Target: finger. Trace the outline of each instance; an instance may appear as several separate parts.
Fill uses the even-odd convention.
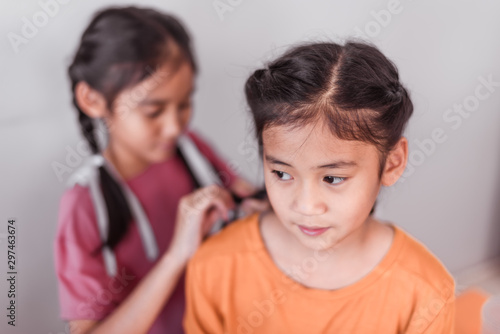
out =
[[[249,198],[251,199],[246,199],[242,202],[241,207],[241,208],[245,213],[250,214],[254,212],[259,212],[269,210],[270,206],[269,202],[266,200],[259,200],[253,199]]]
[[[225,221],[229,220],[229,211],[233,209],[234,207],[234,202],[233,202],[231,197],[226,197],[222,195],[220,197],[216,197],[212,199],[212,205],[214,208],[220,215]]]
[[[217,222],[223,219],[223,218],[221,214],[218,210],[214,209],[210,210],[209,211],[207,217],[203,224],[202,231],[202,235],[205,236],[212,228],[215,224]]]
[[[235,207],[232,197],[228,191],[214,184],[213,186],[205,187],[198,190],[183,198],[180,206],[179,207],[186,218],[194,219],[200,221],[204,221],[206,218],[206,214],[211,207],[216,207],[223,218],[228,221],[228,211]]]
[[[198,195],[193,197],[193,204],[200,213],[202,212],[206,213],[210,208],[215,207],[222,215],[227,220],[227,213],[230,209],[234,207],[234,203],[230,194],[224,189],[218,186],[210,186],[203,189]]]
[[[186,208],[190,211],[194,212],[198,212],[200,213],[206,210],[211,204],[212,199],[218,196],[219,188],[212,186],[199,189],[192,193],[187,196],[185,203]]]
[[[228,190],[217,185],[210,185],[212,186],[205,187],[202,193],[204,197],[204,200],[209,201],[206,203],[211,203],[212,200],[219,199],[226,204],[225,205],[229,208],[234,208],[235,204],[231,194]]]
[[[241,178],[237,178],[233,183],[231,186],[231,188],[235,194],[239,196],[240,197],[246,197],[250,196],[257,191],[257,188],[253,185],[245,180]]]
[[[219,196],[224,203],[225,203],[227,207],[231,208],[235,208],[236,204],[235,203],[232,195],[228,190],[224,188],[220,188],[219,192]]]

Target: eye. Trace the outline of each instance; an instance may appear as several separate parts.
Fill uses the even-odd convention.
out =
[[[331,176],[327,176],[322,179],[327,183],[334,185],[338,184],[343,182],[346,178],[340,177]]]
[[[181,110],[182,111],[187,109],[191,107],[191,101],[189,101],[184,103],[183,103],[179,105],[179,110]]]
[[[152,110],[145,113],[147,117],[152,119],[156,118],[162,113],[163,109],[154,109],[156,110]]]
[[[279,179],[284,181],[291,180],[292,178],[290,174],[281,171],[273,170],[272,173],[274,173]]]

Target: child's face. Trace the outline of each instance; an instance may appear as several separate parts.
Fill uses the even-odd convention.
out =
[[[341,140],[335,137],[327,127],[319,123],[291,129],[280,125],[263,130],[263,157],[266,189],[273,209],[282,224],[305,246],[312,249],[323,250],[332,248],[348,237],[354,235],[367,219],[381,187],[379,176],[379,154],[374,146],[366,143]]]
[[[166,64],[148,78],[131,88],[123,91],[119,94],[113,106],[113,110],[107,118],[110,135],[110,145],[114,145],[113,149],[118,149],[122,152],[127,152],[128,158],[137,159],[146,164],[163,161],[174,154],[177,137],[185,130],[191,115],[191,98],[194,87],[194,77],[192,67],[185,61],[172,75],[172,69]]]

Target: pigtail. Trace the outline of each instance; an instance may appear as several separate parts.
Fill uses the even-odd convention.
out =
[[[108,222],[108,238],[103,242],[102,247],[109,246],[112,250],[125,235],[131,223],[132,217],[132,213],[124,194],[122,187],[102,165],[99,169],[99,175],[102,193],[107,210]],[[79,107],[74,99],[74,104],[78,111],[80,127],[85,138],[94,154],[99,154],[99,147],[96,138],[92,119],[85,114]]]
[[[108,237],[103,246],[108,246],[112,249],[117,245],[127,232],[132,219],[132,214],[122,188],[104,167],[99,167],[100,179],[102,189],[102,193],[106,204],[109,224]]]

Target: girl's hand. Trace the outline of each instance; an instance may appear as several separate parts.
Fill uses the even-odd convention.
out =
[[[169,252],[177,259],[185,263],[195,252],[201,243],[203,238],[218,219],[229,220],[228,211],[234,208],[235,205],[229,192],[220,186],[214,185],[196,190],[192,193],[181,198],[178,206],[175,230]]]
[[[259,189],[247,181],[241,178],[237,178],[233,183],[230,189],[238,196],[242,198],[246,198],[240,204],[239,209],[242,214],[240,217],[243,216],[250,215],[256,212],[261,212],[270,210],[271,208],[270,202],[267,198],[263,199],[247,198],[259,191]]]
[[[268,211],[272,208],[269,201],[266,197],[265,199],[261,199],[247,198],[248,199],[244,199],[240,205],[239,209],[242,214],[242,216],[245,216],[250,215],[257,212],[263,212]]]

